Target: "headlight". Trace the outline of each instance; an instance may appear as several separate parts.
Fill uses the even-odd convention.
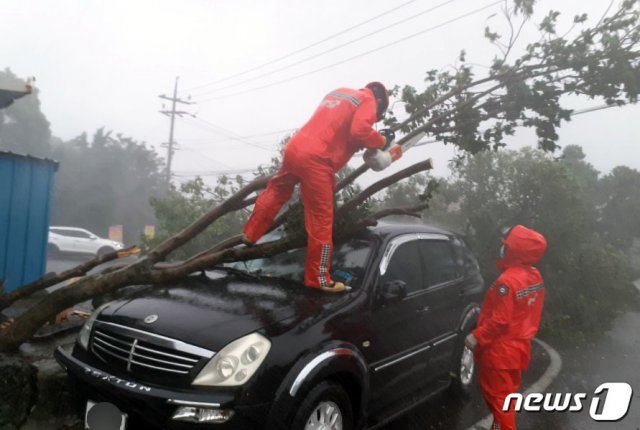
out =
[[[95,310],[82,327],[78,335],[78,343],[87,351],[88,347],[92,327],[99,314],[107,307],[108,307],[109,303],[104,304]]]
[[[270,349],[271,344],[269,340],[256,332],[236,340],[227,345],[210,360],[193,381],[193,385],[210,386],[238,386],[242,385],[255,373],[266,357]]]

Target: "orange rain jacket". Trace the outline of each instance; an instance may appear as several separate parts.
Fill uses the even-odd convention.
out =
[[[301,195],[305,212],[305,224],[308,235],[305,271],[305,285],[312,287],[323,287],[331,284],[330,267],[332,249],[333,205],[335,181],[335,173],[345,165],[356,151],[363,148],[381,148],[386,140],[372,127],[376,120],[376,103],[372,91],[366,88],[358,90],[339,88],[326,95],[308,122],[294,135],[285,148],[282,166],[279,171],[270,181],[256,202],[254,210],[244,228],[244,234],[248,240],[255,242],[268,230],[280,209],[289,199],[296,184],[301,183]]]
[[[537,269],[532,266],[542,258],[546,249],[546,240],[542,235],[521,225],[517,225],[510,230],[503,242],[505,249],[503,258],[497,264],[502,273],[487,292],[482,306],[477,328],[472,332],[479,342],[474,352],[476,359],[482,367],[498,369],[527,369],[530,361],[531,340],[538,331],[544,302],[544,285],[542,277]]]

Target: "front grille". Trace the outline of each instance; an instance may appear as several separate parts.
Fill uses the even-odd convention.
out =
[[[93,332],[91,340],[91,351],[103,361],[129,373],[145,377],[147,380],[169,375],[178,376],[187,376],[204,359],[209,359],[213,356],[214,352],[170,338],[116,324],[99,321],[95,321]]]

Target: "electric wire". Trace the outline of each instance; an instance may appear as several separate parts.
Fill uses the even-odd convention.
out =
[[[401,8],[415,2],[416,0],[409,0],[409,1],[383,12],[375,16],[339,32],[304,47],[296,50],[270,61],[257,66],[235,74],[222,78],[200,85],[189,88],[185,91],[189,91],[209,86],[235,78],[265,67],[275,63],[328,41],[333,39],[354,29],[360,27]]]
[[[197,117],[192,118],[197,121],[211,130],[230,139],[265,151],[271,152],[271,150],[255,143],[249,141],[241,137],[234,132],[223,127],[214,124],[201,118]],[[198,123],[192,124],[195,125]]]
[[[180,177],[209,176],[219,176],[227,174],[256,172],[256,168],[247,168],[245,169],[213,170],[190,172],[177,172],[173,174]],[[577,110],[573,111],[572,116],[580,115],[584,114],[621,106],[615,104],[611,105],[601,105]],[[413,148],[439,142],[438,139],[430,139],[424,140],[413,145]],[[361,154],[356,154],[356,156],[361,156]]]
[[[284,79],[274,82],[240,91],[194,101],[197,103],[203,103],[215,100],[227,98],[248,93],[278,85],[292,81],[345,63],[398,44],[429,32],[446,26],[460,20],[478,13],[497,5],[503,3],[503,0],[498,0],[451,19],[439,24],[401,38],[373,49],[368,50],[356,55],[330,64],[319,68]]]
[[[205,154],[201,151],[197,149],[191,147],[187,147],[183,145],[180,145],[177,149],[181,150],[180,149],[195,153],[206,160],[210,160],[209,161],[217,164],[226,169],[231,169],[233,168],[229,165],[225,163],[215,159]]]
[[[258,137],[263,137],[280,134],[291,134],[298,129],[296,128],[290,128],[278,130],[258,134],[248,135],[238,135],[237,138],[246,139],[252,139]],[[220,143],[232,141],[233,139],[229,138],[216,140],[212,140],[204,138],[198,139],[191,139],[187,138],[181,140],[188,142],[202,141],[206,142],[210,144]],[[267,143],[271,142],[263,141],[253,142],[256,143]]]
[[[437,5],[378,29],[323,51],[301,59],[297,61],[258,75],[224,86],[218,88],[214,88],[197,95],[197,97],[201,97],[231,88],[269,76],[288,69],[324,55],[335,51],[344,47],[360,41],[371,36],[376,35],[391,28],[436,10],[457,0],[447,0]]]

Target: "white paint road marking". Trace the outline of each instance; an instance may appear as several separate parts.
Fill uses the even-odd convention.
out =
[[[550,358],[550,363],[549,365],[541,377],[528,388],[523,394],[525,396],[534,392],[544,392],[546,389],[558,375],[562,367],[562,360],[559,353],[552,347],[543,341],[537,338],[532,339],[539,344],[546,351]],[[467,429],[468,430],[489,429],[493,421],[493,416],[489,414]]]

